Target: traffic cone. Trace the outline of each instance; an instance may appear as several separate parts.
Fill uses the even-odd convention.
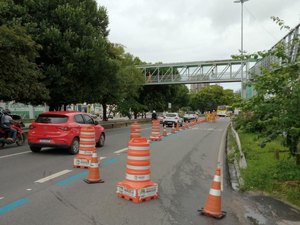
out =
[[[176,133],[176,128],[175,130],[174,122],[171,129],[171,133]]]
[[[136,120],[131,126],[131,132],[130,139],[138,137],[141,137],[141,126]]]
[[[96,150],[95,144],[96,146],[95,137],[95,128],[91,126],[85,126],[87,127],[82,127],[80,131],[79,151],[79,152],[75,157],[73,167],[78,168],[84,168],[88,169],[89,168],[93,153],[97,151]]]
[[[131,139],[128,144],[128,151],[126,171],[126,177],[123,181],[118,183],[116,192],[118,197],[131,201],[135,203],[139,203],[150,200],[158,198],[158,185],[150,180],[150,146],[146,138],[142,137]]]
[[[152,120],[152,129],[150,137],[151,142],[152,141],[159,141],[161,140],[160,127],[160,121],[158,120]]]
[[[214,179],[211,186],[207,200],[204,206],[205,207],[198,211],[203,215],[210,216],[219,219],[221,219],[226,216],[226,212],[222,211],[221,210],[221,171],[220,167],[217,167],[215,174]]]
[[[178,121],[176,124],[176,131],[179,131],[180,130],[180,126]]]
[[[168,135],[166,129],[165,125],[164,127],[163,125],[163,134],[161,135],[166,136]]]
[[[101,183],[105,182],[100,178],[99,164],[97,154],[96,152],[92,154],[92,157],[91,162],[89,168],[89,173],[87,179],[84,179],[85,182],[90,184],[91,183]]]

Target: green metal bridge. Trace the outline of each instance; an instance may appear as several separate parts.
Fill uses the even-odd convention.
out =
[[[259,75],[261,74],[262,68],[272,69],[274,64],[281,65],[293,63],[298,63],[297,58],[299,58],[299,31],[300,23],[283,38],[270,49],[270,54],[259,60],[249,60],[245,61],[229,59],[227,60],[217,60],[209,61],[189,62],[171,63],[163,64],[149,64],[136,66],[143,71],[145,81],[144,85],[154,85],[177,84],[213,83],[239,82],[243,83],[249,80],[251,80],[254,74]],[[286,58],[277,57],[271,53],[279,46],[283,46]]]

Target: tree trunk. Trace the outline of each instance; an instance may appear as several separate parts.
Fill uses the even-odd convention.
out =
[[[105,103],[101,103],[103,110],[103,121],[107,121],[108,120],[107,117],[107,111],[106,107],[107,109],[107,104]]]

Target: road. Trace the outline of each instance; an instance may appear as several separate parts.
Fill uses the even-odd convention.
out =
[[[85,169],[72,168],[74,157],[61,150],[46,150],[39,153],[32,153],[27,146],[17,147],[8,146],[0,151],[0,225],[20,225],[24,224],[37,225],[81,225],[85,224],[102,225],[188,225],[205,224],[209,225],[220,224],[228,225],[243,224],[267,224],[290,225],[299,224],[300,218],[299,211],[271,198],[252,194],[243,194],[232,191],[227,174],[224,150],[225,144],[223,140],[226,128],[229,123],[228,119],[223,118],[214,123],[203,123],[167,136],[161,140],[150,144],[151,158],[151,181],[158,183],[160,198],[138,204],[116,197],[116,184],[125,179],[125,173],[127,153],[126,149],[130,135],[130,127],[111,129],[107,129],[107,138],[105,147],[96,149],[101,160],[100,173],[104,183],[90,184],[83,182],[89,172]],[[215,172],[219,160],[221,162],[222,174],[222,210],[227,212],[226,217],[220,220],[200,215],[197,210],[203,207],[206,201]],[[142,136],[149,137],[151,132],[150,124],[142,124]]]

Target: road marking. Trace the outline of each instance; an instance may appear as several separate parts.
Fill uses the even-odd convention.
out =
[[[121,149],[114,152],[115,153],[117,154],[128,150],[128,147]]]
[[[45,177],[39,180],[35,181],[37,183],[43,183],[52,179],[63,175],[72,171],[73,170],[65,170],[61,171],[57,173],[51,175],[47,177]]]
[[[26,198],[22,198],[24,199],[20,199],[14,202],[8,204],[2,207],[0,207],[0,215],[2,215],[16,208],[17,207],[21,206],[27,203],[28,203],[28,199]]]
[[[0,200],[4,199],[4,197],[0,197]]]
[[[25,154],[32,152],[33,151],[27,151],[25,152],[17,153],[3,156],[0,157],[0,159],[5,158],[6,158],[18,155]]]

